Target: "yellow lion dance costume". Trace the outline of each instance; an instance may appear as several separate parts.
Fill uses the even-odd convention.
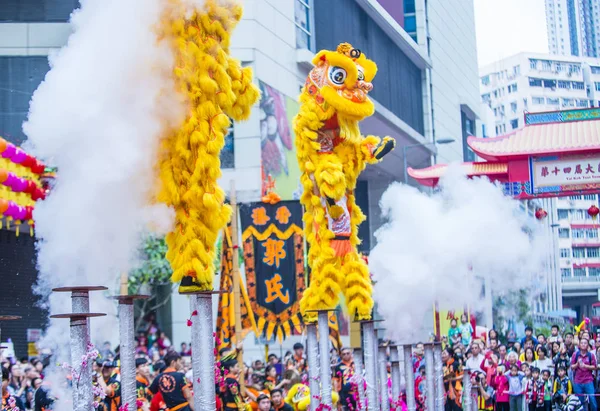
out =
[[[298,160],[303,188],[301,202],[304,206],[305,235],[310,245],[308,261],[312,271],[311,282],[301,301],[301,309],[307,322],[317,321],[314,310],[335,309],[341,292],[343,291],[350,314],[358,320],[370,320],[373,306],[371,280],[367,265],[358,255],[356,247],[359,243],[357,235],[358,225],[366,219],[355,201],[354,191],[359,174],[366,166],[377,162],[395,147],[395,141],[390,137],[361,136],[358,122],[374,113],[374,105],[367,95],[372,89],[371,82],[377,71],[377,65],[348,43],[339,44],[336,51],[321,50],[313,60],[314,67],[310,73],[302,90],[299,113],[294,120]]]
[[[164,19],[165,36],[171,38],[176,57],[174,74],[179,92],[185,95],[189,109],[189,114],[181,126],[163,140],[164,157],[160,161],[160,173],[162,184],[158,200],[174,207],[176,214],[176,229],[165,237],[169,249],[167,257],[173,269],[172,282],[180,282],[179,292],[209,291],[213,289],[215,246],[218,234],[231,218],[231,208],[224,204],[225,193],[216,183],[221,174],[219,156],[230,125],[230,118],[236,121],[247,119],[253,104],[258,100],[260,93],[252,83],[252,68],[242,68],[240,62],[229,55],[230,34],[241,18],[243,9],[234,1],[206,0],[202,10],[196,10],[190,14],[178,0],[171,0],[176,10]]]
[[[311,398],[310,390],[308,386],[301,383],[297,383],[291,387],[286,397],[285,402],[289,404],[296,411],[303,411],[307,410],[310,404]],[[333,391],[332,394],[332,403],[335,408],[339,400],[339,396],[337,392]]]

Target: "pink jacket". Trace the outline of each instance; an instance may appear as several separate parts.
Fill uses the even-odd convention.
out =
[[[504,375],[496,375],[492,382],[492,386],[496,392],[496,402],[509,402],[509,397],[508,393],[509,387],[509,383],[507,377]]]

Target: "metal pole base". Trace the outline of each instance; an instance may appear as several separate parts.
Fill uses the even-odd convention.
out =
[[[208,292],[190,295],[190,311],[197,314],[192,316],[192,358],[194,398],[194,408],[197,410],[214,410],[216,407],[215,374],[214,367],[215,362],[213,328],[212,297],[213,292]]]
[[[314,323],[306,323],[307,337],[307,353],[309,386],[311,397],[309,406],[311,411],[315,411],[320,404],[318,393],[320,392],[319,377],[319,351],[317,333],[317,325]]]

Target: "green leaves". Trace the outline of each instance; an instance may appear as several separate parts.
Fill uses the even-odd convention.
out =
[[[133,294],[137,293],[142,285],[160,285],[169,283],[172,272],[170,264],[166,259],[167,246],[164,237],[149,236],[144,243],[141,250],[143,261],[142,265],[129,273],[129,292]]]

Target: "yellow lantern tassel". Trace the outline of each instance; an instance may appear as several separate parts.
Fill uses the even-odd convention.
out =
[[[20,226],[21,222],[20,220],[16,220],[15,225],[16,223],[16,237],[19,237],[20,230]]]
[[[33,220],[29,220],[28,222],[29,226],[29,229],[30,237],[33,237],[34,231],[34,224]]]
[[[12,219],[12,217],[8,217],[7,220],[7,229],[10,230],[10,225],[11,227],[10,223]]]

